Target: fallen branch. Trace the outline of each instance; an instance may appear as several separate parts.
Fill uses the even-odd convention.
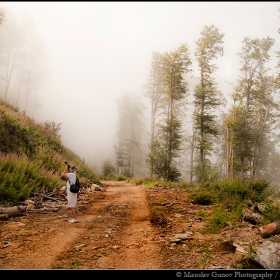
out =
[[[58,202],[61,200],[54,198],[53,198],[49,196],[39,193],[36,193],[35,196],[39,196],[38,195],[43,197],[47,199],[53,200]]]
[[[60,209],[56,208],[49,208],[47,209],[31,209],[27,212],[45,213],[54,212],[56,212]]]
[[[14,206],[12,207],[0,207],[0,219],[4,219],[8,218],[12,216],[15,216],[19,214],[25,210],[26,208],[26,206]]]
[[[172,203],[167,204],[169,203],[162,203],[161,205],[163,206],[170,207],[175,204],[183,204],[180,202],[170,202]]]

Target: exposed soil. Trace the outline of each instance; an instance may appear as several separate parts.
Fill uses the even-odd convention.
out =
[[[233,240],[245,248],[253,243],[258,244],[262,242],[256,226],[246,223],[239,227],[228,227],[218,234],[210,234],[204,232],[206,217],[214,209],[210,206],[200,206],[186,202],[187,190],[180,189],[173,187],[148,187],[130,184],[126,182],[103,181],[104,191],[84,191],[79,195],[78,204],[79,213],[78,217],[79,223],[71,224],[67,221],[71,218],[66,199],[65,204],[59,211],[45,214],[25,211],[22,215],[5,220],[0,220],[0,269],[144,269],[233,269],[238,267],[234,251],[230,245]]]

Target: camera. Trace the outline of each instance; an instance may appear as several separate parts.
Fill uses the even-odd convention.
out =
[[[67,161],[63,162],[66,164],[69,169],[71,166]]]

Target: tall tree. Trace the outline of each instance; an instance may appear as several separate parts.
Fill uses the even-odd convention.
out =
[[[21,90],[25,88],[25,94],[24,111],[27,112],[27,104],[32,104],[31,99],[28,100],[28,96],[34,96],[34,102],[32,107],[35,107],[36,97],[38,88],[40,83],[47,75],[47,70],[45,63],[47,56],[44,44],[40,37],[37,34],[35,26],[32,19],[29,15],[25,14],[21,26],[24,37],[24,42],[21,53],[20,62],[18,73],[19,79],[18,88],[15,107],[18,107],[19,98],[21,94]]]
[[[0,7],[0,26],[1,26],[5,18],[5,10],[4,9]]]
[[[1,26],[0,43],[1,50],[0,55],[0,73],[1,81],[4,81],[3,100],[18,108],[20,96],[23,90],[25,93],[25,99],[22,103],[25,113],[27,110],[28,96],[35,95],[34,100],[36,100],[36,95],[40,81],[47,76],[45,61],[47,57],[44,44],[36,32],[36,29],[32,19],[29,15],[25,14],[20,24],[13,14],[14,13],[8,12],[2,27]]]
[[[224,34],[219,32],[219,30],[213,25],[210,26],[205,26],[202,31],[200,39],[196,42],[197,48],[196,46],[195,56],[198,63],[198,67],[200,75],[200,80],[194,91],[194,103],[195,107],[194,124],[197,131],[198,138],[197,139],[197,148],[199,151],[198,163],[196,168],[198,181],[203,180],[203,175],[208,168],[207,165],[209,161],[206,157],[212,150],[213,143],[210,137],[218,135],[218,130],[216,126],[216,119],[215,110],[221,105],[222,97],[221,92],[217,89],[217,85],[214,74],[218,67],[212,62],[220,56],[223,56],[224,50],[222,46]]]
[[[150,100],[151,108],[151,114],[150,121],[151,125],[150,130],[150,137],[149,146],[152,154],[157,151],[152,151],[157,148],[155,142],[154,144],[155,138],[155,128],[156,122],[161,112],[163,97],[164,90],[164,86],[162,78],[163,72],[163,55],[157,52],[152,52],[152,59],[150,72],[150,76],[148,82],[144,87],[144,95]],[[154,174],[154,169],[155,161],[150,159],[149,169],[151,170],[149,171],[151,178]]]
[[[242,41],[242,50],[238,54],[241,64],[240,70],[241,74],[234,87],[234,92],[233,96],[235,105],[231,109],[227,122],[227,126],[230,134],[229,142],[229,146],[231,150],[231,158],[229,170],[233,170],[231,176],[234,177],[237,175],[243,178],[248,176],[252,177],[256,177],[257,171],[260,167],[260,155],[264,142],[268,141],[272,141],[275,122],[278,117],[277,111],[278,107],[275,97],[277,97],[276,92],[276,87],[273,76],[268,74],[270,69],[265,67],[270,57],[269,52],[274,43],[274,39],[268,37],[263,39],[251,39],[247,37]]]
[[[147,161],[150,167],[153,166],[153,171],[156,176],[165,180],[177,181],[181,174],[178,169],[178,162],[176,161],[179,157],[180,148],[182,141],[182,134],[183,110],[186,103],[188,92],[187,82],[185,80],[184,74],[190,72],[189,66],[191,65],[191,61],[187,44],[183,44],[173,51],[164,53],[161,57],[160,69],[161,71],[159,82],[160,82],[160,101],[159,112],[160,118],[157,120],[154,139],[150,144],[150,152]]]
[[[117,135],[118,139],[118,143],[113,147],[115,148],[116,160],[117,172],[123,174],[128,177],[138,176],[143,175],[143,167],[142,163],[144,158],[143,145],[144,129],[145,129],[143,121],[144,109],[145,109],[144,104],[140,101],[139,97],[135,96],[127,91],[121,98],[117,100],[118,106],[118,112],[119,118]]]
[[[6,19],[3,23],[1,30],[1,39],[0,37],[1,43],[1,71],[0,75],[4,83],[4,96],[3,98],[5,102],[11,102],[11,100],[7,100],[9,90],[11,86],[12,82],[13,75],[18,67],[20,58],[21,51],[21,47],[23,43],[23,35],[21,32],[20,24],[15,17],[12,12],[7,12]]]

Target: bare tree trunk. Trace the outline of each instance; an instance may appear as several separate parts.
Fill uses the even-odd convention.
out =
[[[16,101],[15,107],[18,107],[18,103],[21,89],[23,78],[24,71],[25,65],[27,60],[26,59],[23,65],[20,79],[19,88]]]
[[[10,84],[13,71],[15,68],[17,57],[18,47],[17,49],[16,47],[15,52],[13,56],[11,64],[11,68],[9,68],[10,59],[8,59],[7,64],[6,81],[5,92],[5,96],[4,101],[6,102],[7,97]],[[10,52],[8,57],[10,58],[10,55],[12,51]]]

